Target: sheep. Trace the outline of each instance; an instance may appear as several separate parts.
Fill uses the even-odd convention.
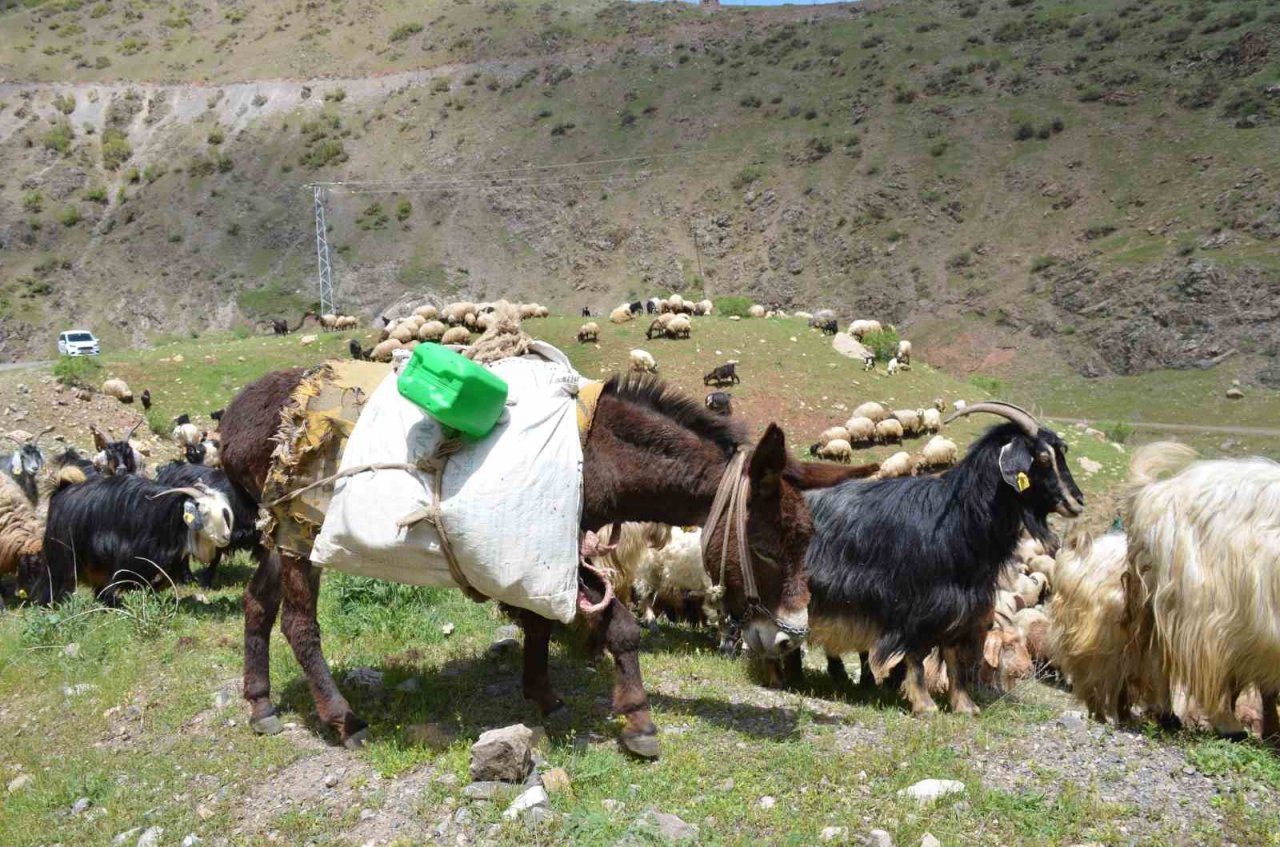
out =
[[[463,301],[446,305],[442,312],[445,322],[451,326],[455,326],[461,324],[468,313],[474,314],[478,311],[475,303]]]
[[[943,468],[950,467],[956,463],[958,452],[957,445],[952,440],[936,434],[923,447],[920,454],[924,465],[931,468]]]
[[[194,465],[206,466],[212,468],[220,467],[220,441],[206,437],[197,444],[189,445],[184,448],[184,455],[188,463]]]
[[[1028,653],[1038,667],[1046,667],[1050,662],[1050,631],[1052,624],[1050,618],[1040,608],[1030,607],[1018,611],[1013,618],[1013,623],[1024,640]]]
[[[848,429],[842,426],[830,427],[823,431],[819,438],[820,441],[825,444],[835,440],[841,440],[852,443]]]
[[[632,349],[629,354],[629,360],[630,370],[640,372],[656,372],[658,368],[657,364],[652,355],[641,349]]]
[[[850,326],[849,330],[849,334],[860,340],[868,334],[877,333],[882,331],[882,327],[879,321],[873,320],[854,320]]]
[[[541,305],[537,305],[534,317],[540,319],[549,317],[550,313],[549,308]]]
[[[175,442],[184,447],[197,444],[202,440],[203,435],[200,429],[193,424],[189,423],[181,423],[176,425],[171,434],[171,439]]]
[[[752,304],[748,310],[748,316],[754,318],[761,318],[765,317],[766,311],[764,307],[758,304]]]
[[[869,666],[879,680],[901,663],[907,664],[904,689],[915,713],[933,712],[937,707],[924,685],[923,661],[932,649],[940,648],[948,669],[952,710],[961,713],[978,712],[967,690],[969,660],[981,650],[994,612],[997,580],[1024,527],[1038,538],[1052,539],[1046,519],[1049,511],[1075,517],[1083,511],[1083,497],[1067,469],[1062,439],[1023,410],[1005,403],[977,403],[966,412],[999,414],[1010,422],[989,429],[955,470],[939,476],[889,478],[869,483],[853,481],[805,493],[816,529],[806,557],[810,580],[810,643],[827,651],[829,673],[837,677],[845,672],[840,655],[870,649]],[[799,656],[785,659],[800,674]]]
[[[369,357],[372,361],[381,362],[390,362],[394,351],[404,347],[397,339],[390,338],[376,344],[370,353]]]
[[[853,458],[853,448],[847,440],[835,439],[821,445],[815,444],[810,449],[810,453],[822,459],[847,463],[851,463]]]
[[[904,435],[902,426],[896,419],[888,419],[878,422],[875,426],[875,440],[880,443],[887,443],[894,442],[901,443]]]
[[[345,331],[346,330],[358,328],[359,322],[356,317],[344,315],[339,317],[335,325],[336,329]]]
[[[436,320],[427,320],[417,329],[417,339],[422,342],[440,342],[448,328],[443,322]]]
[[[920,414],[921,422],[921,428],[926,432],[931,433],[935,433],[939,431],[941,427],[941,413],[935,408],[922,409]]]
[[[697,604],[699,615],[705,622],[714,624],[720,616],[710,578],[703,564],[701,545],[702,529],[685,530],[678,527],[670,527],[667,543],[650,546],[644,550],[634,581],[634,595],[641,608],[641,621],[652,629],[656,626],[656,608],[660,606],[679,609],[689,602]]]
[[[619,324],[629,322],[632,318],[632,313],[627,305],[622,305],[612,310],[609,318],[612,323]]]
[[[876,423],[868,417],[856,415],[845,421],[844,428],[848,433],[848,440],[855,444],[865,444],[872,443],[875,439],[875,433]]]
[[[897,420],[901,424],[904,434],[912,436],[918,435],[923,431],[923,426],[921,420],[923,414],[923,410],[914,410],[904,409],[902,410],[895,410],[890,413],[892,418]]]
[[[712,301],[708,299],[705,299],[698,302],[695,306],[695,314],[701,316],[709,316],[713,314],[714,310],[714,305]]]
[[[691,332],[691,322],[686,315],[681,314],[673,318],[666,327],[666,332],[668,337],[674,339],[689,339]]]
[[[667,328],[677,315],[669,312],[661,314],[651,322],[646,332],[646,339],[651,340],[656,337],[662,337],[667,335]]]
[[[618,597],[626,605],[632,605],[634,587],[641,562],[647,549],[665,545],[670,539],[672,527],[657,523],[626,522],[619,525],[613,525],[602,531],[600,540],[607,552],[592,558],[593,564],[609,573]]]
[[[520,320],[525,320],[533,318],[537,315],[538,308],[536,304],[521,304],[517,306]]]
[[[899,362],[896,357],[890,359],[887,365],[886,370],[888,375],[894,375],[898,373],[899,367]]]
[[[41,566],[41,553],[43,546],[43,527],[34,505],[23,490],[16,482],[6,476],[0,476],[0,576],[15,573],[19,595],[29,591],[36,579]]]
[[[600,329],[597,323],[593,321],[583,324],[578,330],[576,338],[579,343],[598,342],[598,338]]]
[[[945,413],[947,409],[947,405],[944,399],[940,397],[936,397],[933,402],[933,406],[940,414]]]
[[[1027,563],[1029,573],[1034,574],[1039,574],[1045,577],[1049,585],[1053,584],[1055,575],[1056,565],[1054,557],[1045,555],[1038,555],[1031,558]]]
[[[897,359],[902,366],[908,366],[910,363],[912,348],[912,343],[908,340],[900,340],[897,347]]]
[[[414,310],[414,314],[419,316],[428,321],[434,320],[439,317],[439,310],[435,307],[431,305],[423,305]]]
[[[908,453],[904,451],[898,451],[882,462],[876,478],[885,479],[900,477],[914,476],[917,469],[917,461]]]
[[[399,324],[390,333],[389,337],[403,344],[405,344],[414,339],[415,333],[411,326],[407,324]]]
[[[854,409],[851,417],[857,417],[868,418],[874,423],[878,423],[888,418],[889,414],[887,410],[880,404],[875,402],[865,402]]]
[[[440,343],[443,345],[460,345],[464,346],[470,343],[471,331],[464,326],[455,326],[448,329],[441,338]]]
[[[132,391],[124,380],[117,378],[113,378],[105,381],[101,387],[101,393],[114,398],[125,404],[133,402],[134,396]]]

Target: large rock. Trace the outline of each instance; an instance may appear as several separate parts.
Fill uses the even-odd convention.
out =
[[[651,809],[635,821],[634,829],[661,843],[667,844],[696,843],[699,837],[699,827],[684,821],[677,816],[659,812]]]
[[[845,333],[837,333],[832,340],[833,349],[838,353],[860,362],[873,353],[853,337]]]
[[[520,782],[527,776],[532,766],[533,731],[522,723],[483,733],[471,749],[470,776],[477,781],[493,781]]]
[[[925,779],[897,792],[898,796],[910,797],[921,803],[930,803],[952,794],[964,793],[965,787],[962,782],[955,780],[933,779]]]

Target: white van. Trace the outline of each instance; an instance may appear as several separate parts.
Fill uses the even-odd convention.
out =
[[[59,335],[57,344],[59,354],[67,356],[96,355],[100,353],[99,340],[90,332],[86,330],[74,330],[64,332]]]

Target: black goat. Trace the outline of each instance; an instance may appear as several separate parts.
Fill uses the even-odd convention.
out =
[[[222,419],[225,410],[224,408],[220,408],[210,413],[210,418],[216,422],[220,423]]]
[[[707,409],[721,415],[728,416],[732,415],[731,396],[728,392],[716,391],[707,394],[704,401]]]
[[[741,381],[736,372],[736,362],[730,362],[726,364],[718,366],[704,376],[704,386],[713,384],[720,385],[728,384],[732,385],[740,383]]]
[[[93,458],[94,467],[103,475],[110,476],[121,474],[137,474],[143,466],[143,459],[139,452],[131,446],[130,440],[138,427],[142,422],[141,418],[121,439],[116,440],[110,430],[105,434],[91,424],[90,429],[94,439],[95,448],[99,451]]]
[[[172,488],[135,475],[93,477],[81,483],[63,486],[51,497],[43,544],[49,584],[38,588],[38,596],[59,600],[82,582],[91,586],[104,604],[115,606],[121,587],[146,584],[159,589],[189,571],[189,555],[209,563],[219,549],[228,545],[233,525],[231,506],[224,493],[201,487]]]
[[[590,308],[587,306],[582,306],[582,317],[591,317],[592,315]]]
[[[356,360],[365,360],[364,352],[358,340],[354,338],[348,340],[348,348],[350,356]]]
[[[834,336],[839,332],[838,323],[836,319],[833,318],[820,323],[819,326],[820,330],[825,334]]]
[[[220,466],[220,441],[208,438],[206,432],[201,441],[194,444],[188,444],[184,446],[184,456],[189,464],[214,468]]]
[[[212,587],[218,566],[224,554],[235,550],[254,550],[258,543],[260,534],[257,528],[257,505],[249,495],[231,482],[222,470],[195,464],[173,462],[158,468],[156,482],[169,488],[196,488],[201,485],[224,494],[231,507],[232,522],[229,544],[216,552],[199,577],[199,582],[205,587]]]
[[[870,650],[870,669],[881,680],[902,662],[906,669],[905,691],[915,713],[937,709],[924,684],[922,661],[934,647],[941,648],[947,667],[953,711],[971,713],[978,711],[967,691],[968,669],[974,664],[993,611],[998,574],[1013,551],[1023,528],[1050,547],[1057,542],[1045,519],[1051,511],[1073,518],[1083,511],[1084,498],[1066,467],[1066,446],[1056,433],[1039,425],[1029,413],[1007,403],[977,403],[951,417],[987,411],[1012,421],[989,429],[954,469],[940,476],[908,477],[869,482],[849,482],[807,494],[816,530],[806,557],[810,578],[810,642],[826,651],[831,675],[846,678],[840,655]],[[797,660],[789,658],[788,676],[793,679],[801,672]]]
[[[632,315],[636,315],[641,313],[644,311],[644,307],[643,303],[639,301],[634,301],[629,306],[629,310]]]
[[[45,464],[45,457],[38,444],[40,438],[53,430],[54,426],[49,426],[31,438],[24,440],[20,440],[10,435],[2,436],[18,445],[16,450],[4,462],[4,472],[16,482],[31,503],[35,505],[39,499],[37,484],[38,477]]]
[[[657,298],[651,298],[645,302],[645,310],[647,314],[656,314],[659,310],[658,302]]]
[[[152,397],[149,389],[144,389],[140,396],[141,403],[145,411],[149,411],[152,404]]]

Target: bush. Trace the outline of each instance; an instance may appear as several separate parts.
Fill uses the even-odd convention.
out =
[[[23,207],[26,212],[33,213],[40,213],[43,209],[43,196],[41,192],[37,191],[30,191],[25,194],[23,200]]]
[[[109,170],[116,170],[133,155],[124,133],[119,129],[112,127],[104,130],[101,137],[101,152],[104,167]]]
[[[1086,229],[1084,235],[1087,240],[1094,240],[1108,236],[1116,231],[1116,226],[1109,223],[1092,223]]]
[[[759,108],[762,104],[760,98],[754,95],[745,95],[739,100],[739,105],[745,108]]]
[[[1104,422],[1099,425],[1099,429],[1107,436],[1108,440],[1118,444],[1123,444],[1134,434],[1134,428],[1132,425],[1122,421],[1117,421],[1113,422]]]
[[[26,609],[22,615],[22,628],[21,639],[23,643],[32,646],[60,646],[78,640],[89,628],[91,614],[105,610],[87,592],[76,592],[69,595],[56,606],[37,606]]]
[[[102,364],[94,357],[78,357],[62,356],[54,363],[52,372],[54,377],[60,384],[72,387],[87,388],[96,388],[101,382]]]
[[[345,100],[346,94],[345,89],[341,88],[337,88],[324,94],[323,98],[325,102],[341,102]]]
[[[758,181],[764,176],[764,169],[758,165],[750,165],[743,168],[734,178],[731,184],[734,189],[741,189]]]
[[[215,127],[209,131],[207,138],[207,143],[211,145],[219,145],[223,143],[224,139],[224,131],[219,127]]]
[[[58,213],[57,219],[66,227],[71,227],[77,224],[81,219],[81,215],[77,207],[73,206],[68,206]]]
[[[106,205],[108,201],[108,193],[105,185],[97,184],[92,186],[85,191],[84,199],[88,201]]]
[[[1081,92],[1078,99],[1082,102],[1088,103],[1092,102],[1096,102],[1102,99],[1104,93],[1101,89],[1095,86],[1090,86]]]
[[[59,94],[54,97],[53,102],[54,107],[60,112],[65,115],[69,115],[74,111],[76,103],[74,97],[70,95],[63,95]]]
[[[337,163],[346,162],[348,157],[341,141],[334,139],[323,139],[313,146],[301,158],[300,163],[310,168],[314,169]]]
[[[1042,255],[1034,258],[1031,265],[1031,270],[1033,274],[1047,269],[1057,263],[1057,258],[1050,255]]]
[[[394,29],[389,36],[389,41],[394,42],[402,41],[414,35],[423,31],[423,26],[419,23],[409,23],[398,26]]]
[[[880,331],[865,334],[861,340],[862,345],[872,351],[878,360],[887,361],[892,358],[896,357],[900,338],[899,334],[894,329],[887,327]]]
[[[969,378],[970,384],[982,391],[986,393],[988,397],[995,397],[1002,393],[1005,384],[999,379],[992,377],[980,375],[974,375]]]
[[[1016,127],[1014,134],[1014,140],[1019,142],[1029,140],[1035,136],[1035,129],[1029,122],[1023,122]]]
[[[727,317],[735,316],[740,317],[748,317],[749,309],[753,302],[750,298],[742,296],[725,296],[713,299],[714,313]]]
[[[74,137],[74,130],[68,121],[61,120],[56,122],[42,137],[42,142],[45,147],[65,156],[70,152]]]

